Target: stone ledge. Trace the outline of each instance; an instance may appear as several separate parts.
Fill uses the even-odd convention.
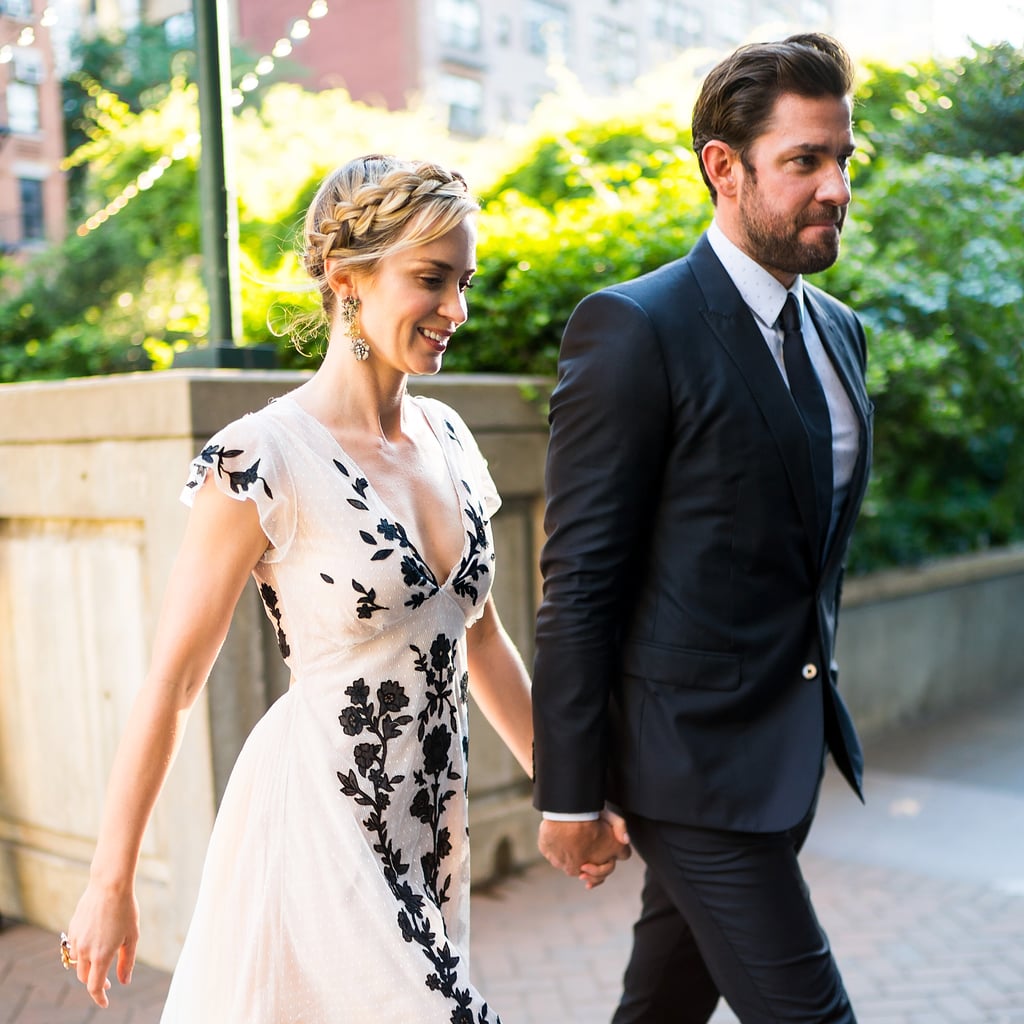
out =
[[[305,371],[245,371],[222,369],[184,369],[155,372],[141,372],[65,380],[0,385],[0,444],[82,443],[100,440],[132,440],[210,436],[227,423],[298,386],[311,375]],[[550,386],[548,379],[492,375],[443,374],[412,379],[410,389],[413,393],[431,396],[454,406],[477,434],[546,432],[546,402]]]
[[[860,577],[847,578],[843,591],[843,607],[847,608],[910,597],[923,593],[963,586],[981,581],[1024,573],[1024,544],[991,551],[945,558],[916,567],[880,571]]]

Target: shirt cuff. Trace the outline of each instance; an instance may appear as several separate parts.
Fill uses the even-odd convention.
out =
[[[571,822],[578,821],[594,821],[600,818],[600,811],[586,812],[579,812],[567,813],[542,811],[542,817],[546,820]]]

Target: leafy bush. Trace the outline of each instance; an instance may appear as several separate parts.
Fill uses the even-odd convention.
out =
[[[983,548],[1022,538],[1024,524],[1024,157],[961,159],[930,156],[913,165],[892,165],[859,193],[841,259],[820,282],[857,309],[868,328],[870,344],[869,389],[875,402],[875,469],[855,540],[852,563],[859,570],[918,561],[929,555]]]
[[[872,66],[858,91],[856,115],[859,140],[870,149],[873,159],[867,174],[883,173],[891,163],[913,163],[930,153],[956,157],[989,156],[1024,153],[1024,49],[1007,42],[985,47],[976,45],[971,56],[945,62],[925,61],[897,69],[879,65]]]
[[[855,169],[855,201],[841,260],[819,282],[860,312],[870,335],[869,389],[876,404],[875,470],[850,559],[855,572],[1024,538],[1024,123],[1024,54],[1008,45],[979,49],[971,60],[871,72],[857,110],[857,131],[870,153]],[[562,326],[579,299],[595,288],[642,273],[687,252],[712,215],[685,126],[696,77],[682,64],[619,103],[596,106],[569,89],[560,100],[546,102],[528,131],[474,147],[451,140],[429,111],[390,113],[355,104],[342,92],[309,94],[294,86],[276,85],[235,119],[244,333],[251,342],[268,339],[268,323],[284,324],[318,305],[294,256],[296,231],[318,181],[337,163],[368,150],[423,154],[460,167],[481,192],[479,272],[471,298],[471,316],[446,358],[446,370],[549,374],[554,368]],[[195,154],[187,153],[100,230],[70,238],[33,268],[4,267],[0,287],[0,381],[23,380],[168,366],[176,352],[204,338],[208,318],[201,284]],[[92,94],[90,140],[70,161],[88,169],[84,192],[94,210],[110,201],[137,175],[196,129],[195,94],[184,81],[174,80],[154,105],[139,111],[104,91]],[[314,367],[319,359],[299,355],[286,336],[277,339],[281,367]]]

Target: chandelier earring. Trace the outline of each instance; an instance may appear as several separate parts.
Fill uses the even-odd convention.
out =
[[[341,303],[341,312],[346,337],[351,340],[351,350],[356,360],[364,361],[369,357],[370,347],[366,340],[361,336],[358,320],[358,315],[361,304],[360,300],[354,296],[346,296]]]

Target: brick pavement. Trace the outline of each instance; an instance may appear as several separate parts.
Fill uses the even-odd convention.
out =
[[[1024,1024],[1024,730],[1024,690],[935,723],[902,731],[868,751],[867,806],[862,808],[833,775],[827,778],[819,814],[802,862],[822,921],[828,932],[862,1024]],[[508,1024],[600,1024],[609,1018],[630,944],[629,926],[637,909],[642,866],[636,857],[593,893],[541,864],[473,896],[473,963],[475,980]],[[110,1011],[96,1011],[58,963],[56,936],[16,924],[0,931],[0,1024],[157,1024],[168,975],[139,965],[129,990],[114,984]],[[735,1024],[735,1018],[723,1005],[712,1024]]]

